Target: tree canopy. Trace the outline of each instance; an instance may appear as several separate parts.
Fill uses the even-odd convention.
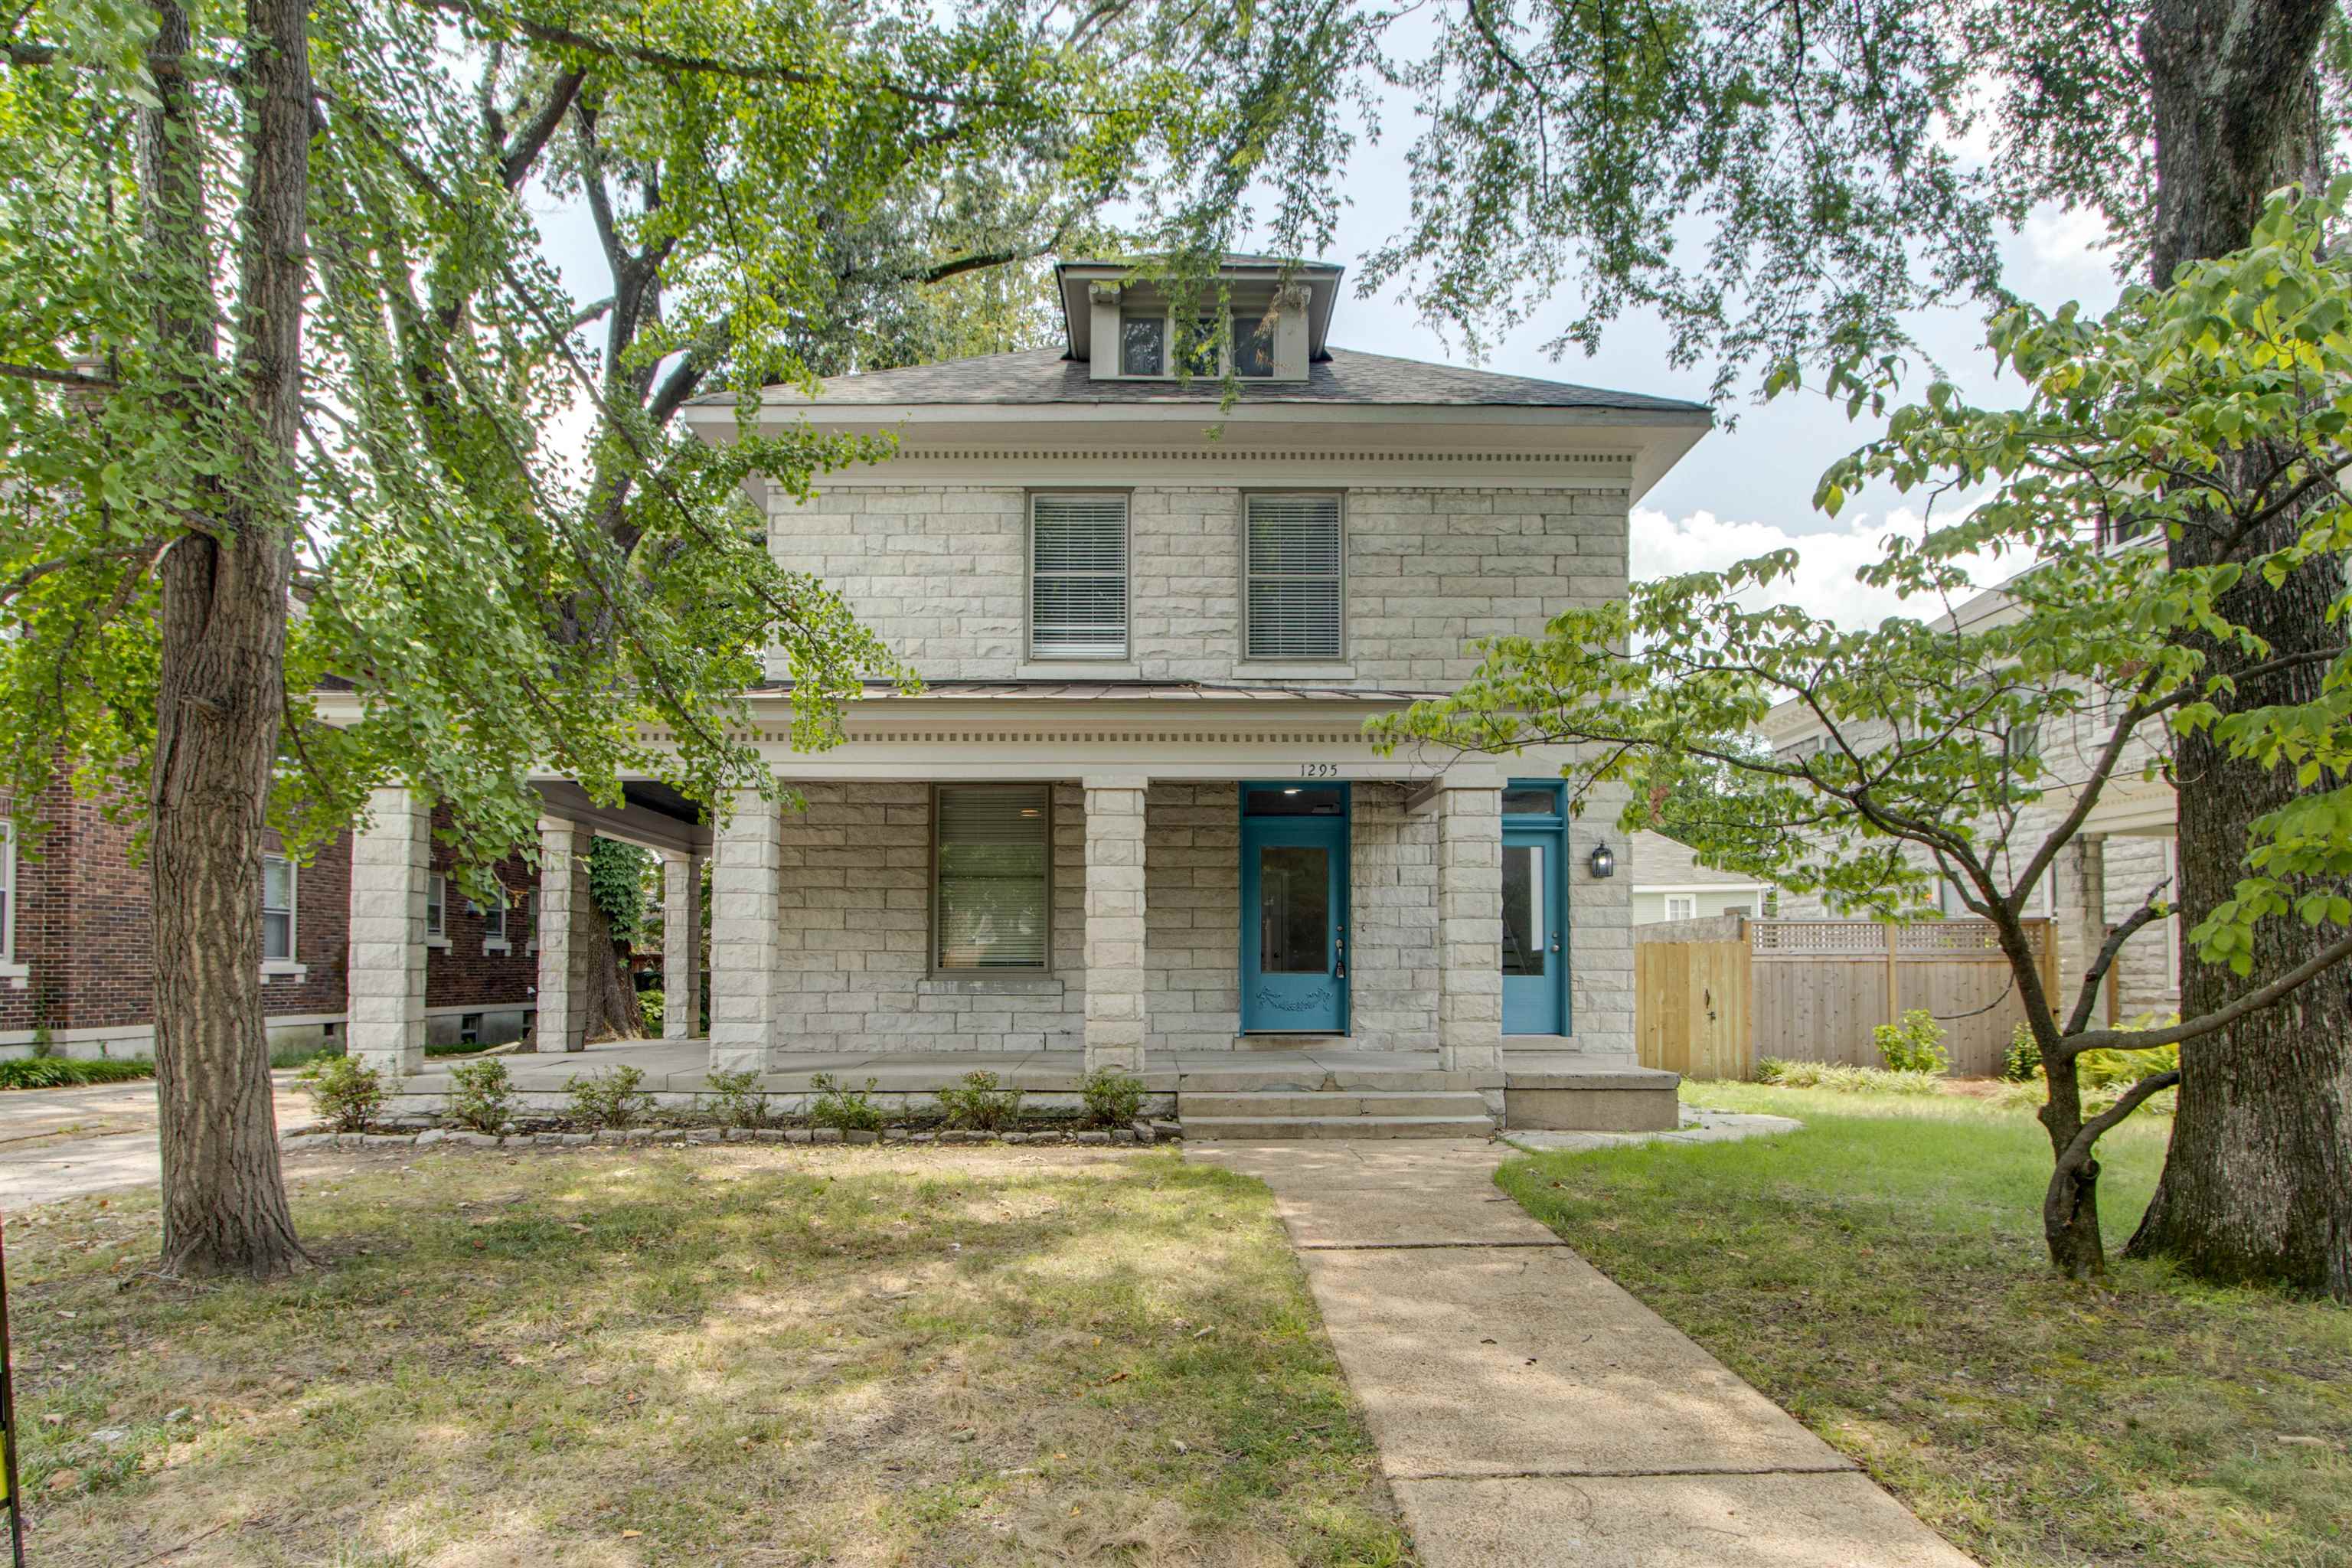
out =
[[[2274,200],[2246,250],[2189,267],[2170,289],[2134,289],[2104,317],[2018,305],[1994,320],[1990,346],[2025,393],[2018,408],[1984,408],[1941,383],[1888,416],[1885,434],[1829,470],[1820,499],[1832,511],[1866,479],[1932,494],[1946,514],[1915,537],[1895,537],[1867,577],[1946,611],[1847,631],[1787,602],[1749,608],[1743,591],[1783,580],[1795,565],[1790,552],[1635,586],[1628,603],[1562,614],[1540,638],[1496,638],[1472,682],[1381,724],[1383,738],[1503,752],[1538,742],[1579,745],[1578,799],[1603,782],[1632,785],[1635,822],[1663,820],[1710,863],[1743,870],[1860,913],[1916,913],[1939,878],[1997,931],[2049,1074],[2044,1111],[2056,1159],[2050,1213],[2053,1258],[2075,1273],[2100,1267],[2092,1151],[2100,1133],[2179,1075],[2147,1079],[2112,1111],[2084,1118],[2072,1065],[2085,1050],[2198,1040],[2278,1002],[2352,953],[2352,659],[2341,651],[2275,654],[2233,611],[2235,591],[2328,567],[2352,545],[2352,510],[2336,480],[2352,460],[2352,266],[2325,247],[2352,183],[2319,200]],[[2289,922],[2322,935],[2309,959],[2212,1010],[2148,1032],[2095,1026],[2099,985],[2125,940],[2177,907],[2177,890],[2154,886],[2088,965],[2074,996],[2050,995],[2021,924],[2053,868],[2118,778],[2168,775],[2179,737],[2204,733],[2233,758],[2293,772],[2307,790],[2246,827],[2237,889],[2188,933],[2201,957],[2247,973],[2251,947],[2267,924]],[[2325,671],[2313,700],[2246,709],[2225,701],[2238,681],[2288,661]],[[1772,752],[1751,739],[1768,711],[1797,703],[1827,740],[1817,751]],[[2020,568],[1994,605],[1980,605],[1957,562],[1990,552]],[[2189,530],[2213,535],[2208,566],[2168,568],[2163,543]],[[2178,635],[2187,626],[2242,657],[2226,674]],[[2291,542],[2273,546],[2263,524],[2283,513],[2300,520]],[[2331,580],[2336,615],[2352,608],[2340,569]]]

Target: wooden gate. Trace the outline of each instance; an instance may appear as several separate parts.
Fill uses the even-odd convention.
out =
[[[1701,1077],[1752,1077],[1754,1060],[1765,1058],[1878,1067],[1874,1030],[1910,1009],[1926,1009],[1943,1026],[1952,1076],[1997,1077],[2012,1033],[2025,1013],[1990,921],[1950,919],[1903,925],[1867,921],[1746,920],[1736,936],[1721,929],[1726,918],[1636,929],[1636,1025],[1641,1063]],[[2056,994],[2055,943],[2052,921],[2025,921],[2046,984]]]

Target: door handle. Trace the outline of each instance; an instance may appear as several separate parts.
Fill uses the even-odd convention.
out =
[[[1559,936],[1555,933],[1549,944],[1550,951],[1556,953],[1561,951]]]

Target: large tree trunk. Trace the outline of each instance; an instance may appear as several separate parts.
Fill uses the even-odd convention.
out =
[[[248,0],[247,185],[241,217],[236,405],[225,408],[201,371],[216,354],[211,262],[202,221],[202,142],[182,65],[191,53],[191,21],[176,0],[155,0],[159,30],[151,56],[161,102],[142,115],[142,226],[158,293],[154,327],[162,353],[187,356],[174,410],[198,440],[226,438],[237,459],[217,484],[202,530],[178,538],[160,567],[160,679],[151,802],[156,1052],[163,1207],[163,1266],[170,1272],[268,1277],[301,1261],[279,1167],[260,992],[260,839],[280,725],[293,499],[289,481],[298,426],[310,98],[303,0]]]
[[[2129,1252],[2170,1256],[2204,1279],[2274,1282],[2343,1297],[2352,1294],[2352,970],[2339,966],[2274,1007],[2183,1047],[2179,1104],[2165,1173]],[[2158,214],[2150,268],[2159,286],[2184,262],[2243,247],[2266,192],[2294,179],[2316,184],[2324,157],[2312,61],[2331,5],[2305,0],[2158,0],[2143,30],[2158,137]],[[2177,743],[2181,915],[2193,927],[2231,894],[2243,866],[2247,824],[2296,795],[2292,769],[2230,759],[2202,733]],[[2223,600],[2223,614],[2269,640],[2272,658],[2344,647],[2344,634],[2325,614],[2344,583],[2340,566],[2326,558],[2276,589],[2254,580]],[[2306,961],[2330,934],[2282,916],[2262,928],[2246,977],[2183,957],[2182,1015],[2193,1018]],[[2307,667],[2241,682],[2231,707],[2306,702],[2319,696],[2322,669]],[[2168,547],[2174,565],[2208,564],[2219,546],[2214,531],[2189,527]],[[2241,670],[2258,658],[2193,637],[2212,675]],[[2282,517],[2252,549],[2273,550],[2295,536],[2301,519]]]
[[[587,997],[584,1037],[588,1042],[644,1037],[646,1030],[627,961],[628,948],[613,937],[606,912],[592,899],[588,900],[587,936],[589,952]]]

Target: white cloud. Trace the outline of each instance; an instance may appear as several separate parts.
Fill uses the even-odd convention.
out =
[[[1636,580],[1724,568],[1783,548],[1798,551],[1801,561],[1792,577],[1779,580],[1769,594],[1750,589],[1741,599],[1756,608],[1769,601],[1790,603],[1847,628],[1866,628],[1895,614],[1927,618],[1944,613],[1942,600],[1902,599],[1891,591],[1857,582],[1855,572],[1885,556],[1885,540],[1895,532],[1916,538],[1925,529],[1925,519],[1911,509],[1899,508],[1883,516],[1858,510],[1822,531],[1799,533],[1769,521],[1726,520],[1703,510],[1677,519],[1639,507],[1632,515],[1631,571]],[[1965,562],[1976,587],[1991,586],[2011,574],[1989,557]],[[1956,508],[1938,521],[1963,516],[1966,508]]]

